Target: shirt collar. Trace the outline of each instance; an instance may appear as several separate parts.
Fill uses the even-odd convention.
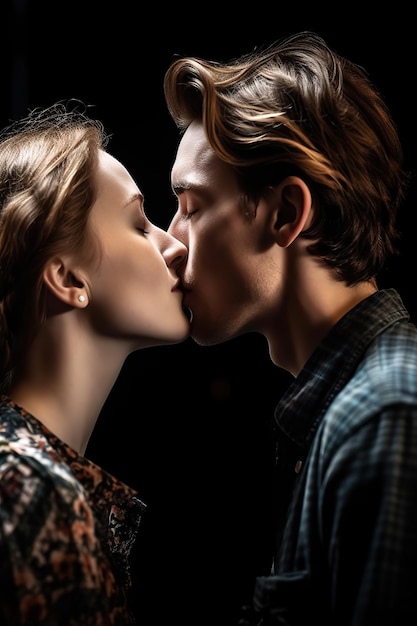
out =
[[[275,410],[275,428],[286,434],[301,451],[307,452],[309,445],[327,407],[334,396],[348,381],[367,347],[375,339],[377,335],[399,320],[409,320],[409,315],[403,304],[399,295],[393,288],[378,291],[361,301],[340,319],[320,343],[306,363],[303,369],[284,394]]]

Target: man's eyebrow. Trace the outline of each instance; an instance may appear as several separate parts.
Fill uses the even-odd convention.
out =
[[[187,191],[192,191],[198,194],[204,194],[208,191],[205,185],[198,183],[179,182],[172,185],[172,189],[175,194],[178,195]]]
[[[178,195],[192,188],[190,184],[181,183],[177,183],[172,185],[172,191]]]

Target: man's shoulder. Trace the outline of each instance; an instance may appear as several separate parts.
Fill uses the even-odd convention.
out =
[[[344,438],[373,421],[384,419],[391,420],[400,414],[414,417],[417,432],[417,328],[409,323],[399,322],[382,331],[368,346],[351,377],[344,386],[335,396],[323,415],[322,425],[329,435],[331,431],[335,437]]]

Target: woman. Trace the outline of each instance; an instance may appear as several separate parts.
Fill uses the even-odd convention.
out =
[[[131,584],[128,558],[145,505],[134,491],[83,457],[98,416],[127,356],[140,348],[182,342],[189,334],[189,322],[183,311],[176,270],[186,257],[186,247],[146,219],[143,195],[124,166],[106,151],[108,139],[100,123],[77,108],[58,103],[48,109],[32,111],[26,118],[9,126],[0,137],[0,368],[4,386],[0,404],[0,621],[1,625],[126,625],[135,623],[128,599]]]

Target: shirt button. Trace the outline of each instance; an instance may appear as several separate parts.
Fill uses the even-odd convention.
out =
[[[295,473],[298,474],[301,470],[303,464],[302,460],[298,460],[296,463],[295,468]]]

